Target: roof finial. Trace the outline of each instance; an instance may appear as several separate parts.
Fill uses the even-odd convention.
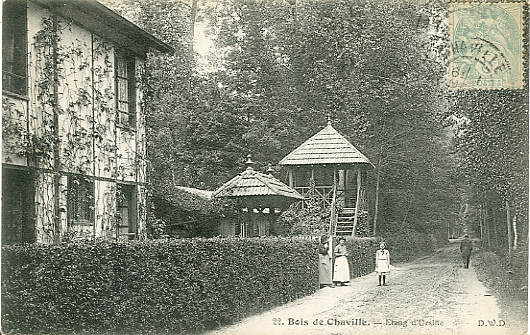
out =
[[[331,116],[328,112],[327,117],[327,124],[330,125],[331,125]]]
[[[245,164],[247,165],[247,170],[249,170],[253,169],[252,166],[254,163],[251,158],[252,158],[252,155],[250,154],[247,155],[247,160]]]
[[[269,176],[272,177],[273,177],[272,171],[273,172],[274,172],[274,168],[273,170],[272,165],[271,163],[268,163],[268,166],[267,171]]]

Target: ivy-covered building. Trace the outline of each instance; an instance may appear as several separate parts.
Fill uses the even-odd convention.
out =
[[[2,113],[2,243],[54,243],[71,238],[141,239],[145,234],[146,208],[146,152],[144,94],[144,63],[150,48],[166,53],[175,52],[171,47],[94,0],[63,1],[57,0],[7,0],[3,2],[2,47],[3,56]]]

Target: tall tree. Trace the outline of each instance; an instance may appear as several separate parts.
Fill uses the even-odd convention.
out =
[[[245,154],[252,153],[258,169],[269,163],[275,163],[325,125],[327,114],[331,115],[335,127],[377,165],[369,180],[376,192],[377,226],[384,230],[406,221],[419,230],[430,231],[458,212],[458,196],[454,186],[454,157],[450,154],[449,133],[444,127],[446,105],[441,79],[445,70],[439,59],[443,49],[433,52],[431,30],[439,22],[428,19],[440,14],[437,2],[400,1],[391,3],[368,0],[262,0],[244,1],[228,0],[200,3],[205,17],[219,57],[214,59],[210,71],[201,73],[188,71],[197,65],[190,61],[190,32],[195,14],[193,5],[174,0],[162,3],[142,0],[139,11],[123,3],[122,7],[132,12],[144,28],[176,46],[177,53],[170,57],[152,55],[150,62],[150,88],[153,93],[149,100],[149,153],[152,164],[151,179],[155,185],[175,184],[213,189],[241,170]]]
[[[224,64],[225,83],[239,100],[243,109],[248,111],[247,147],[255,147],[270,157],[280,158],[321,128],[327,114],[331,114],[338,129],[377,164],[375,183],[376,195],[382,204],[382,210],[377,209],[379,219],[385,222],[412,221],[424,230],[439,226],[441,222],[457,212],[458,195],[455,187],[446,187],[454,184],[454,158],[450,156],[450,137],[444,128],[445,106],[442,81],[444,69],[432,49],[431,22],[425,10],[435,11],[434,4],[401,2],[389,4],[370,1],[299,1],[292,3],[276,1],[255,1],[249,2],[225,1],[211,14],[216,28],[218,48],[225,50]]]
[[[515,236],[528,236],[528,89],[524,90],[512,90],[492,91],[474,90],[455,92],[452,97],[452,110],[458,118],[457,148],[462,160],[461,169],[473,195],[470,199],[472,205],[483,208],[484,212],[488,214],[491,225],[484,225],[487,234],[494,234],[493,244],[504,246],[510,254],[515,244]]]

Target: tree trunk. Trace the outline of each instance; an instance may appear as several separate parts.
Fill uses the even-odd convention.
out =
[[[190,20],[190,42],[191,40],[190,47],[190,55],[192,55],[194,50],[193,45],[194,37],[195,25],[197,13],[197,0],[192,0]]]
[[[381,171],[380,164],[378,164],[376,179],[375,200],[374,208],[373,229],[373,235],[375,236],[377,232],[378,209],[379,205],[379,199],[380,179],[380,175]]]
[[[190,89],[191,89],[191,85],[192,81],[191,82],[193,67],[194,67],[193,63],[194,57],[194,37],[195,27],[197,12],[197,4],[198,0],[192,0],[191,10],[190,17],[190,45],[188,63],[188,75],[190,85]]]
[[[488,222],[488,208],[487,204],[484,204],[485,208],[485,212],[484,215],[485,215],[484,219],[485,223],[487,240],[488,248],[491,249],[491,241],[490,230],[491,230],[490,226],[491,226]]]
[[[376,180],[375,199],[374,210],[373,233],[374,237],[377,233],[377,225],[379,205],[380,177],[381,179],[382,168],[382,164],[383,158],[382,160],[383,152],[383,143],[384,145],[383,136],[385,127],[383,123],[383,125],[381,131],[381,137],[380,144],[378,161],[377,165]]]
[[[508,201],[505,201],[506,211],[507,222],[508,238],[508,255],[511,256],[512,246],[512,240],[511,223],[511,219],[510,206]]]
[[[497,223],[498,225],[496,218],[497,220],[497,213],[492,209],[491,213],[493,229],[493,236],[494,246],[497,247],[498,247],[499,243],[499,237]]]
[[[480,233],[481,247],[483,246],[484,236],[484,210],[482,204],[479,209],[479,215]]]
[[[518,239],[517,226],[517,215],[516,212],[513,216],[513,236],[514,234],[513,243],[513,250],[515,251],[517,248]]]

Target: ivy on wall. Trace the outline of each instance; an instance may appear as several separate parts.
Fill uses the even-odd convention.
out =
[[[54,16],[43,18],[41,28],[34,36],[29,55],[30,97],[29,113],[9,98],[2,98],[3,111],[2,117],[3,147],[5,152],[26,158],[29,166],[40,171],[35,178],[36,193],[35,204],[38,229],[42,235],[42,242],[60,241],[60,237],[79,238],[66,221],[66,210],[67,176],[75,175],[92,177],[103,176],[118,181],[130,180],[133,175],[136,182],[145,182],[145,132],[141,127],[143,120],[139,119],[137,131],[117,127],[114,100],[114,81],[113,46],[102,38],[92,35],[84,41],[77,36],[71,23],[64,22]],[[96,180],[93,209],[97,209],[93,229],[103,231],[106,237],[117,238],[116,223],[116,183],[107,183]],[[140,217],[145,217],[145,193],[141,186],[138,191]],[[142,65],[137,63],[136,86],[145,91]],[[106,187],[102,192],[98,187]],[[25,120],[26,113],[30,119]]]

